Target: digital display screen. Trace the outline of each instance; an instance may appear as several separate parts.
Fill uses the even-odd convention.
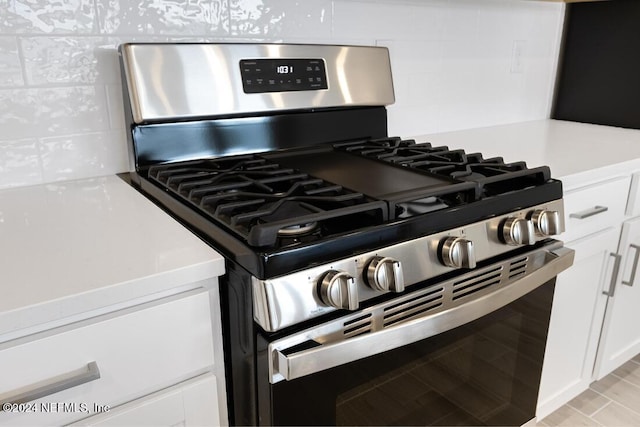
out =
[[[325,64],[323,59],[256,59],[239,61],[244,93],[260,93],[315,90],[328,89]]]

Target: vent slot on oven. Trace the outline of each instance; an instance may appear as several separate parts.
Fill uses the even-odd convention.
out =
[[[524,257],[519,259],[515,260],[510,263],[509,280],[512,280],[524,275],[525,276],[528,259],[528,257]]]
[[[383,320],[383,327],[387,327],[396,323],[406,321],[412,318],[421,316],[428,311],[438,308],[442,305],[443,294],[444,288],[440,287],[436,289],[416,297],[391,306],[384,309]]]
[[[365,315],[345,322],[344,321],[343,328],[343,335],[348,338],[364,334],[371,332],[372,327],[372,323],[371,318],[373,314],[369,313]]]
[[[455,282],[453,283],[452,300],[456,300],[486,289],[500,284],[503,266],[499,266],[482,274],[469,277],[461,281]]]

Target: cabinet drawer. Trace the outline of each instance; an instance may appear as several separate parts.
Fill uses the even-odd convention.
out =
[[[15,412],[0,411],[0,425],[35,425],[68,423],[108,409],[172,385],[210,369],[214,362],[209,294],[202,289],[183,294],[91,319],[31,337],[0,345],[0,401],[10,400],[21,394],[28,394],[40,387],[48,391],[39,398],[15,407]],[[52,386],[66,379],[82,376],[93,361],[99,370],[99,378],[77,385],[69,384],[49,390]]]
[[[618,225],[623,222],[629,189],[630,177],[622,177],[569,191],[564,195],[565,213],[565,232],[559,237],[567,242],[577,239],[604,229],[608,227]]]

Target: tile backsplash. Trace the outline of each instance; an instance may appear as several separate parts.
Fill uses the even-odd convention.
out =
[[[116,173],[128,169],[127,153],[116,46],[126,41],[247,41],[383,45],[390,49],[397,103],[389,107],[389,133],[395,135],[407,136],[529,120],[548,118],[558,55],[564,11],[563,3],[510,0],[145,0],[0,0],[0,188],[12,187]]]

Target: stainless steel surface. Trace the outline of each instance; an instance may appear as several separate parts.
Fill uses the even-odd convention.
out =
[[[615,293],[615,287],[617,279],[619,272],[622,256],[615,253],[611,253],[610,256],[614,257],[614,265],[608,291],[603,290],[603,294],[608,296],[613,297]]]
[[[359,312],[301,332],[270,344],[268,352],[270,361],[270,381],[274,383],[284,380],[291,380],[397,348],[422,340],[470,322],[505,306],[545,283],[573,264],[574,250],[563,248],[561,242],[553,241],[546,246],[464,275]],[[426,298],[425,304],[432,303],[430,308],[417,310],[414,316],[396,323],[384,321],[390,316],[387,310],[396,308],[404,302],[410,301],[413,306],[418,298]],[[320,345],[309,349],[289,353],[287,349],[308,341],[313,341]],[[456,286],[465,281],[461,288],[470,293],[461,296],[456,294]],[[474,292],[468,291],[467,281],[473,280],[477,287]],[[352,331],[351,335],[345,332],[345,324]],[[481,282],[478,275],[487,275]],[[399,314],[404,317],[411,313],[404,312]]]
[[[592,216],[608,211],[608,207],[604,206],[599,206],[597,205],[592,208],[579,212],[575,213],[571,213],[569,216],[572,218],[581,219],[585,219]]]
[[[388,291],[397,292],[404,292],[404,281],[401,264],[397,261],[391,258],[387,258],[376,256],[371,259],[366,270],[365,281],[372,289],[384,292]]]
[[[185,119],[234,114],[343,106],[360,106],[389,105],[395,102],[388,49],[380,47],[311,45],[295,44],[126,44],[121,47],[126,81],[129,93],[134,122]],[[323,90],[244,94],[240,72],[240,59],[307,58],[325,59],[329,89]]]
[[[544,237],[556,235],[560,233],[560,217],[559,212],[546,210],[537,210],[532,213],[531,219],[535,228],[536,235]]]
[[[563,201],[560,199],[472,224],[422,237],[326,264],[314,266],[302,271],[270,279],[262,280],[256,278],[252,279],[254,316],[255,321],[267,331],[275,331],[327,313],[336,309],[322,302],[316,291],[318,282],[327,271],[334,270],[345,272],[354,278],[360,302],[382,295],[380,291],[373,290],[364,281],[364,272],[370,259],[377,256],[390,258],[401,262],[405,288],[428,279],[453,271],[456,268],[445,266],[440,262],[438,252],[441,241],[449,237],[462,237],[473,242],[475,255],[478,262],[513,250],[513,246],[506,245],[500,236],[502,223],[508,218],[525,218],[537,209],[555,210],[561,213],[561,230],[564,230]]]
[[[33,401],[98,379],[101,377],[97,363],[95,361],[88,363],[86,368],[71,372],[57,377],[48,382],[41,382],[37,383],[25,390],[23,389],[12,395],[6,395],[0,399],[0,411],[4,410],[3,406],[7,403],[12,404],[20,404]]]
[[[507,244],[515,246],[524,244],[531,245],[535,243],[535,230],[533,222],[524,218],[508,218],[502,227],[502,234],[504,239]]]
[[[447,237],[442,244],[442,248],[440,251],[440,255],[445,266],[455,268],[476,268],[476,263],[475,252],[473,242],[461,237]]]
[[[354,279],[348,273],[334,270],[329,270],[320,280],[318,288],[319,296],[323,303],[333,308],[342,309],[354,310],[358,309],[359,302],[358,297],[358,289]]]
[[[635,254],[631,273],[630,277],[628,281],[623,280],[621,284],[632,287],[634,283],[637,270],[638,266],[638,262],[640,257],[640,246],[634,244],[630,244],[630,248],[636,249],[635,250]]]

